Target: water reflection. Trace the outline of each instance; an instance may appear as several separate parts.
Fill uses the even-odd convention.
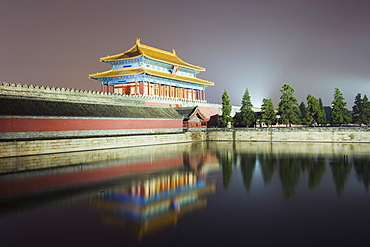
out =
[[[205,175],[199,175],[193,172],[178,171],[171,174],[162,174],[141,180],[133,181],[130,185],[105,192],[99,199],[93,201],[92,205],[104,211],[104,215],[102,221],[106,224],[116,226],[123,226],[128,228],[137,235],[140,240],[145,235],[158,231],[169,225],[176,225],[179,218],[195,210],[206,207],[207,201],[205,195],[214,193],[215,189],[214,183],[206,183]]]
[[[247,192],[249,193],[249,192],[251,188],[253,176],[256,165],[256,157],[255,155],[247,154],[241,154],[240,157],[240,162],[241,170],[243,178],[244,185]]]
[[[231,180],[233,168],[232,165],[233,165],[235,156],[233,152],[229,150],[223,150],[217,152],[217,157],[220,165],[222,169],[223,185],[223,187],[226,189],[224,190],[228,190]]]
[[[222,170],[224,189],[227,191],[232,181],[232,175],[235,169],[240,166],[240,170],[246,192],[250,193],[253,178],[256,171],[261,173],[265,185],[270,184],[273,178],[275,173],[277,173],[281,186],[283,196],[287,199],[295,198],[296,188],[303,177],[307,177],[307,186],[310,191],[316,188],[320,185],[327,166],[331,171],[332,179],[337,195],[341,195],[345,189],[346,183],[353,167],[358,179],[363,185],[367,192],[370,182],[370,159],[368,155],[358,154],[349,155],[335,154],[328,155],[309,153],[311,154],[297,153],[254,153],[238,151],[230,149],[216,150],[220,166]]]
[[[358,180],[363,183],[364,187],[365,187],[366,191],[368,191],[370,183],[370,157],[366,156],[368,157],[357,157],[353,158],[353,163],[355,171],[357,175]]]
[[[324,224],[319,233],[337,227],[341,231],[348,230],[347,223],[335,224],[342,219],[351,220],[354,227],[359,222],[369,222],[370,219],[362,220],[367,211],[368,199],[367,193],[370,185],[370,144],[256,143],[220,143],[212,142],[156,146],[152,147],[116,149],[96,151],[0,159],[0,210],[0,230],[6,231],[5,246],[24,246],[28,244],[17,236],[31,232],[35,240],[40,232],[53,232],[54,236],[62,234],[65,238],[64,247],[72,241],[65,232],[76,225],[74,231],[90,240],[91,245],[95,239],[109,239],[114,236],[117,244],[124,238],[128,246],[172,246],[178,238],[185,242],[193,235],[199,232],[216,246],[220,239],[241,239],[245,237],[245,228],[252,236],[265,235],[254,242],[266,241],[265,234],[290,241],[285,232],[294,232],[301,237],[304,232],[316,233],[317,221]],[[63,222],[66,216],[64,229],[52,228],[55,222],[44,224],[47,220],[57,218]],[[87,222],[94,222],[89,228],[94,230],[93,234],[78,229],[85,229]],[[34,170],[37,163],[48,169]],[[23,224],[25,216],[29,216],[29,224]],[[26,172],[12,173],[26,169],[32,169]],[[35,225],[35,220],[43,219]],[[225,222],[233,222],[225,227]],[[367,228],[357,227],[358,231]],[[161,244],[167,240],[167,245]]]

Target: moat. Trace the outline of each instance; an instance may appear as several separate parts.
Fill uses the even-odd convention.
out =
[[[370,166],[370,143],[301,143],[199,142],[181,144],[148,146],[142,147],[5,158],[1,158],[1,164],[13,164],[19,167],[32,167],[32,163],[65,164],[69,166],[0,175],[0,246],[200,246],[238,246],[242,245],[257,246],[366,246],[370,240],[368,229],[370,222],[369,206]]]

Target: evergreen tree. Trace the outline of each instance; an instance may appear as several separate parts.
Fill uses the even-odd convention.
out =
[[[275,123],[276,121],[276,114],[274,110],[273,103],[271,99],[268,99],[264,98],[263,101],[263,103],[261,107],[261,112],[260,121],[261,123],[265,123],[268,126]]]
[[[300,106],[299,104],[300,114],[300,121],[302,125],[306,125],[311,123],[313,119],[312,118],[309,114],[309,113],[304,102],[301,102]]]
[[[219,127],[225,127],[232,121],[232,117],[230,115],[232,110],[232,106],[231,106],[228,94],[226,90],[225,89],[222,95],[222,114],[219,118],[217,122]]]
[[[324,124],[326,124],[326,115],[322,100],[323,99],[319,98],[319,102],[320,110],[318,114],[317,123],[321,125]]]
[[[281,94],[282,93],[278,107],[278,113],[280,116],[280,122],[287,125],[287,126],[298,122],[300,113],[297,100],[294,96],[294,88],[289,84],[284,84],[280,90]]]
[[[255,117],[254,113],[252,109],[253,106],[251,102],[251,98],[248,89],[246,89],[242,99],[240,112],[241,114],[241,125],[243,126],[247,126],[247,127],[255,123]]]
[[[345,107],[347,103],[344,100],[343,94],[342,94],[338,88],[335,88],[334,99],[332,102],[332,113],[330,121],[331,124],[338,124],[340,125],[348,123],[350,121],[349,110],[346,108]]]
[[[314,123],[312,124],[317,125],[318,121],[319,114],[321,109],[320,108],[319,100],[310,94],[307,97],[307,103],[308,107],[307,107],[309,114],[311,117],[311,123]]]
[[[358,123],[362,124],[366,124],[366,125],[370,123],[370,103],[366,95],[365,94],[362,100],[362,105],[360,115],[359,113]]]
[[[362,100],[361,95],[362,94],[358,93],[355,98],[354,104],[352,108],[352,123],[359,123],[359,118],[362,108]]]

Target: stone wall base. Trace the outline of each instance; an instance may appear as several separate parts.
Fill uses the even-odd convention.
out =
[[[44,140],[18,141],[6,141],[0,142],[0,157],[9,157],[31,155],[50,154],[54,153],[71,152],[93,150],[101,150],[115,148],[134,147],[165,144],[204,141],[252,142],[301,142],[324,143],[370,143],[370,133],[369,128],[309,128],[303,129],[285,128],[269,129],[257,128],[255,129],[231,130],[201,130],[170,134],[159,134],[120,136],[60,139]]]
[[[81,138],[69,139],[40,140],[26,141],[14,141],[0,142],[0,157],[6,157],[30,155],[35,155],[66,152],[71,152],[91,150],[101,150],[113,148],[134,147],[139,146],[152,145],[176,143],[190,142],[194,140],[204,140],[197,133],[187,132],[188,133],[172,134],[144,135],[121,136],[113,137]]]

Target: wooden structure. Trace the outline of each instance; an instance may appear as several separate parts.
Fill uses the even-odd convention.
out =
[[[183,122],[183,128],[206,128],[208,120],[200,110],[199,107],[195,106],[197,107],[179,107],[174,109],[178,112],[178,113],[184,117]]]
[[[135,95],[143,95],[205,101],[205,89],[209,86],[214,85],[214,83],[198,78],[197,74],[205,69],[201,67],[190,64],[180,59],[174,50],[170,52],[145,45],[140,43],[140,39],[137,39],[135,45],[125,52],[115,55],[100,58],[100,61],[110,64],[112,68],[111,70],[89,75],[90,78],[98,80],[102,86],[102,92],[107,86],[107,91],[111,92],[113,86],[113,92],[118,94]]]

